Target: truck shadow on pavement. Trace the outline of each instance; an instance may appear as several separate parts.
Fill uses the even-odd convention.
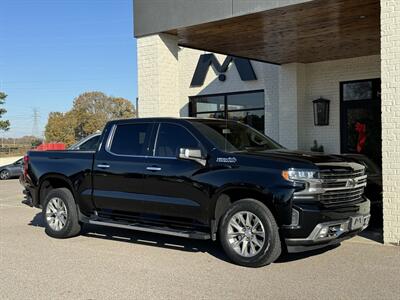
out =
[[[229,259],[224,253],[220,243],[207,240],[197,240],[145,232],[135,231],[124,229],[99,226],[85,224],[82,229],[81,235],[87,237],[122,242],[169,249],[180,251],[190,252],[197,253],[195,252],[207,253],[218,259],[231,263]],[[283,253],[279,259],[274,263],[287,263],[293,261],[304,259],[330,251],[338,246],[333,246],[322,249],[299,253]],[[28,225],[45,228],[42,212],[38,212],[29,223]]]

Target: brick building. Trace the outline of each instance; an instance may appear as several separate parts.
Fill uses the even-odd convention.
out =
[[[399,243],[400,236],[400,0],[315,0],[311,1],[291,0],[272,1],[260,0],[164,0],[135,0],[134,6],[138,56],[138,91],[140,116],[193,116],[227,118],[239,120],[259,129],[289,149],[310,150],[316,140],[328,153],[355,153],[364,155],[382,167],[383,189],[384,243]],[[321,98],[329,100],[329,118],[321,121],[314,113],[314,101]]]

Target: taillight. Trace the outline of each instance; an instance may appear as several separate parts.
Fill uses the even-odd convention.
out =
[[[25,155],[23,159],[24,163],[24,176],[25,178],[28,174],[28,171],[29,157],[28,155]]]

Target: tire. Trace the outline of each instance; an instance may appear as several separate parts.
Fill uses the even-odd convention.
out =
[[[8,170],[4,169],[5,170],[1,170],[0,173],[0,180],[6,180],[10,178],[10,172]]]
[[[45,232],[50,236],[54,238],[67,238],[75,236],[79,234],[81,229],[81,226],[79,222],[78,215],[74,198],[69,189],[65,188],[59,188],[51,190],[46,196],[43,207],[43,216],[45,227]]]
[[[235,263],[242,266],[251,267],[261,267],[269,264],[278,259],[281,254],[281,244],[278,227],[274,217],[269,209],[259,201],[252,199],[244,199],[233,203],[221,219],[219,230],[219,235],[222,246],[228,257]],[[264,232],[264,238],[262,238],[262,232]],[[249,218],[250,223],[246,223]],[[247,229],[243,230],[246,225]]]

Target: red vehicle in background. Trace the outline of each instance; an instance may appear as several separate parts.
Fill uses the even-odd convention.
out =
[[[56,150],[64,150],[66,149],[66,145],[63,143],[43,143],[41,144],[35,148],[33,149],[39,151]]]

